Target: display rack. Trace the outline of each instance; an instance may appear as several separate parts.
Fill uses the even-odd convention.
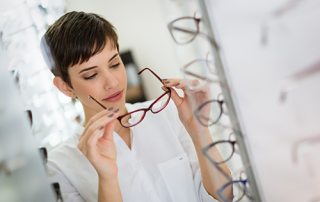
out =
[[[320,26],[315,26],[320,20],[320,2],[316,0],[299,1],[301,0],[268,1],[240,0],[241,1],[199,0],[203,22],[208,30],[208,35],[217,42],[219,49],[215,51],[217,72],[221,80],[226,80],[229,86],[229,91],[222,89],[229,109],[229,114],[234,123],[234,132],[238,134],[237,139],[243,163],[250,163],[250,168],[246,172],[254,197],[256,201],[317,201],[319,197],[319,174],[320,162],[316,160],[319,149],[318,139],[320,130],[318,122],[319,118],[319,101],[320,97],[318,93],[320,67],[318,62],[320,57],[319,46]],[[294,160],[299,157],[299,164]]]
[[[229,88],[221,88],[225,99],[226,104],[228,108],[229,116],[232,126],[233,130],[236,135],[236,141],[239,147],[239,152],[244,166],[245,165],[250,165],[245,170],[248,180],[254,201],[261,201],[261,197],[259,191],[258,185],[256,181],[257,180],[254,171],[254,164],[251,160],[249,151],[248,150],[249,146],[245,139],[246,137],[241,126],[242,119],[238,116],[236,103],[234,101],[234,95],[232,92],[232,85],[227,71],[226,70],[226,64],[223,59],[223,53],[219,49],[219,40],[215,32],[213,19],[209,18],[208,12],[212,12],[209,7],[206,6],[205,0],[198,0],[199,6],[201,10],[202,15],[201,19],[206,29],[208,35],[218,46],[218,50],[215,44],[211,43],[211,49],[214,55],[215,59],[215,66],[217,74],[219,78],[222,83],[228,84]]]

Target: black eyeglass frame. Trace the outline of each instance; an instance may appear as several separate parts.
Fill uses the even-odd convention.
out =
[[[229,136],[229,140],[223,140],[214,142],[203,148],[202,147],[202,152],[205,157],[227,178],[230,179],[230,176],[222,170],[218,165],[226,162],[230,160],[235,152],[235,144],[238,143],[234,140],[230,140],[232,134],[233,134],[232,132]],[[232,148],[232,152],[230,156],[226,159],[220,162],[215,161],[210,157],[208,153],[209,153],[210,148],[219,144],[221,144],[222,143],[227,143],[231,144]]]
[[[213,125],[217,123],[220,119],[223,113],[223,107],[222,105],[224,104],[224,100],[220,100],[214,99],[215,100],[210,100],[203,103],[195,110],[194,115],[195,113],[197,120],[198,118],[199,123],[205,127],[208,127]],[[219,116],[218,117],[213,123],[209,124],[204,123],[201,121],[200,110],[206,105],[210,103],[214,103],[212,102],[217,102],[219,104],[220,112]]]

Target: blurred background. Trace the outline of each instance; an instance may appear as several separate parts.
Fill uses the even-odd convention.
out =
[[[53,76],[43,60],[40,49],[40,39],[51,24],[66,12],[73,11],[93,12],[101,15],[114,25],[118,32],[121,57],[126,67],[128,84],[127,101],[132,103],[155,99],[163,93],[158,80],[148,74],[136,75],[140,70],[147,67],[155,72],[162,78],[184,78],[183,66],[197,59],[209,59],[216,63],[217,73],[229,88],[222,88],[216,83],[210,84],[213,99],[223,99],[229,108],[223,105],[224,112],[218,123],[210,128],[214,141],[227,140],[230,133],[235,132],[231,139],[236,140],[239,147],[227,164],[236,177],[244,169],[255,193],[258,201],[319,201],[320,180],[318,154],[319,144],[320,97],[318,93],[320,65],[319,61],[320,55],[319,42],[320,0],[271,0],[266,1],[244,0],[114,0],[0,0],[0,104],[0,130],[0,172],[6,160],[15,159],[9,162],[11,170],[16,170],[28,162],[18,155],[21,149],[45,147],[49,152],[73,134],[75,126],[83,121],[84,117],[81,103],[76,99],[71,99],[58,91],[52,82]],[[200,33],[192,42],[181,46],[176,44],[168,30],[168,23],[185,16],[201,18]],[[10,189],[10,180],[0,174],[0,195],[8,198],[0,198],[0,202],[19,201],[14,191],[21,178],[17,178]],[[40,174],[45,180],[46,172],[29,167],[35,177],[28,172],[29,180],[40,179]],[[218,40],[220,46],[219,50],[207,41],[210,37]],[[21,185],[20,190],[29,196],[27,185]],[[218,148],[226,160],[228,155],[224,147]],[[9,77],[14,84],[12,88],[6,83]],[[17,136],[10,136],[13,128],[17,129]],[[46,198],[48,190],[43,190],[43,198]],[[39,182],[35,182],[39,189],[44,187]],[[20,127],[8,124],[16,121]],[[28,125],[23,124],[23,119],[29,120]],[[12,91],[18,93],[11,96]],[[223,66],[219,63],[221,58]]]
[[[70,11],[80,11],[97,13],[103,16],[115,26],[119,37],[120,53],[126,67],[128,82],[127,102],[133,103],[157,98],[162,93],[162,89],[155,88],[159,81],[147,75],[138,76],[137,72],[146,67],[152,68],[161,78],[169,78],[182,77],[174,48],[173,41],[168,30],[163,6],[160,1],[155,0],[147,1],[143,0],[133,1],[128,0],[116,1],[101,1],[97,0],[91,1],[70,1],[32,0],[24,1],[20,0],[8,1],[2,0],[0,8],[1,18],[1,41],[4,51],[1,57],[2,68],[7,68],[15,76],[26,110],[31,110],[33,122],[32,131],[38,144],[50,150],[72,134],[75,122],[82,122],[84,113],[80,102],[76,99],[70,99],[58,91],[52,83],[53,76],[44,63],[39,47],[39,40],[49,26],[63,14]]]

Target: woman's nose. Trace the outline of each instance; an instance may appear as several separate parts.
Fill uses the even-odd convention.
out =
[[[105,90],[109,90],[113,89],[118,85],[118,81],[114,76],[113,74],[107,71],[105,74],[104,88]]]

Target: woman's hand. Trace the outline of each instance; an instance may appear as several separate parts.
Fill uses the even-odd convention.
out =
[[[103,110],[91,118],[87,124],[82,134],[79,138],[79,142],[78,147],[80,150],[87,158],[96,170],[99,176],[99,179],[102,180],[117,179],[118,169],[116,162],[117,153],[115,144],[113,140],[113,133],[116,121],[116,117],[118,117],[120,110],[109,111],[107,110]]]
[[[186,80],[174,78],[175,79],[169,79],[163,80],[164,85],[171,88],[171,98],[174,102],[178,110],[180,120],[190,135],[192,139],[197,138],[204,132],[208,131],[208,127],[201,125],[197,119],[194,114],[195,110],[203,103],[211,99],[211,94],[209,86],[204,85],[195,89],[191,91],[186,84]],[[207,110],[201,110],[201,113],[206,113],[200,116],[206,117],[210,117],[210,111],[211,105],[206,105]],[[172,87],[183,90],[184,94],[184,97],[180,97],[177,93]],[[191,85],[195,86],[199,85],[199,80],[187,80]]]

